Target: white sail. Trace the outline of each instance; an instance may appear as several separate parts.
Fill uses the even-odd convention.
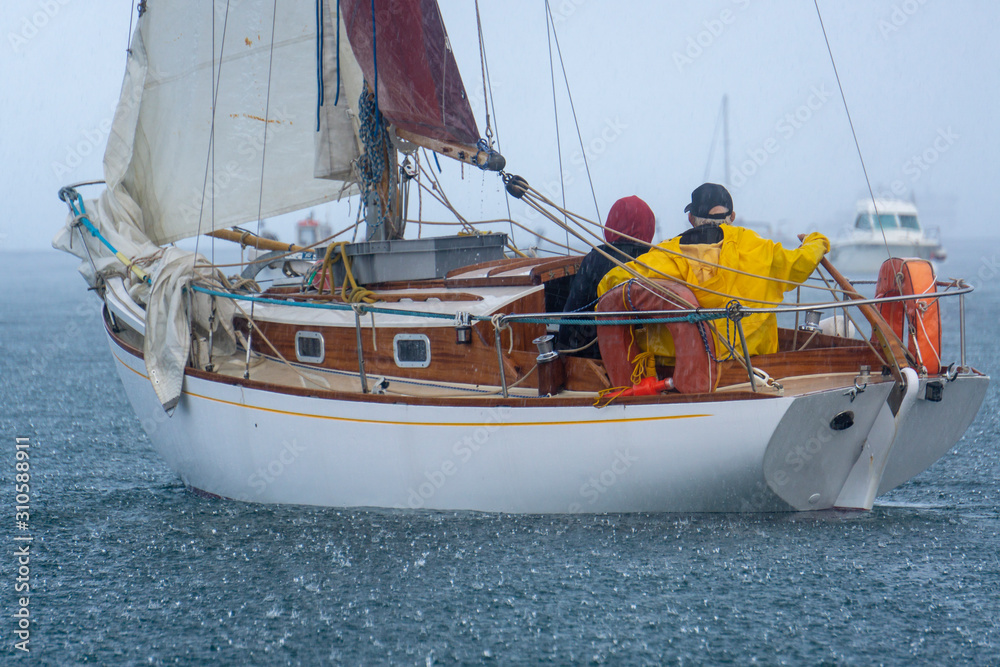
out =
[[[357,147],[347,104],[348,96],[341,91],[339,108],[332,109],[336,93],[328,79],[323,134],[317,135],[317,4],[312,0],[287,0],[275,10],[273,0],[247,0],[235,3],[190,1],[149,3],[133,39],[130,69],[136,73],[126,79],[104,163],[109,189],[121,183],[142,209],[141,227],[151,240],[160,244],[329,201],[342,194]],[[320,147],[337,157],[318,179],[314,177],[314,155]],[[219,88],[213,115],[213,88],[217,79]]]

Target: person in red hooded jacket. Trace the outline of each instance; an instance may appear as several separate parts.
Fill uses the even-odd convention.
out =
[[[609,256],[621,262],[627,262],[648,251],[655,231],[655,215],[647,204],[640,198],[634,195],[618,199],[609,211],[604,228],[605,243],[590,251],[584,258],[575,276],[563,312],[582,312],[593,311],[597,295],[597,286],[606,273],[616,266]],[[596,327],[591,323],[577,325],[561,325],[558,339],[560,349],[576,349],[593,341],[596,336]],[[598,346],[594,345],[579,354],[599,358]],[[633,237],[641,242],[633,241]]]

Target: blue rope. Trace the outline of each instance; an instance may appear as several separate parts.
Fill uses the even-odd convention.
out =
[[[277,305],[339,311],[349,311],[356,307],[363,312],[450,320],[454,320],[454,315],[444,313],[418,312],[360,304],[355,305],[290,301],[230,293],[209,289],[192,284],[191,289],[209,295],[238,300]],[[726,318],[726,313],[695,313],[689,315],[670,317],[605,320],[598,321],[595,314],[594,322],[618,325],[629,324],[627,325],[684,322],[695,323],[717,319]],[[579,324],[590,320],[585,318],[573,319],[540,317],[536,318],[517,318],[516,322],[554,324]],[[492,316],[471,315],[472,319],[478,321],[492,321]]]
[[[324,37],[323,14],[322,6],[325,0],[316,0],[316,7],[317,29],[317,92],[316,131],[320,131],[321,113],[321,108],[324,103],[324,98],[323,55]],[[339,68],[338,70],[338,85],[339,83]]]
[[[378,95],[378,76],[377,53],[376,13],[375,10],[375,0],[371,0],[372,26],[372,45],[373,57],[375,105],[377,109],[379,108]]]
[[[203,288],[197,285],[192,285],[191,288],[195,291],[210,295],[237,300],[277,305],[329,310],[347,311],[353,310],[354,306],[346,304],[321,303],[289,301],[248,295],[242,295]],[[417,317],[426,317],[440,319],[454,320],[454,315],[442,313],[425,313],[394,309],[373,307],[366,304],[355,304],[361,312],[371,312],[383,314],[392,314]],[[490,319],[480,316],[474,316],[479,319]]]
[[[337,90],[336,90],[334,106],[337,106],[339,100],[339,96],[341,84],[340,59],[340,0],[337,0],[336,11],[336,20],[337,36],[336,41],[337,55],[336,53],[337,61]]]
[[[82,196],[74,192],[75,196],[74,200],[68,202],[70,208],[74,215],[87,229],[91,235],[99,239],[113,254],[118,255],[119,251],[107,240],[93,224],[86,215],[85,207]],[[147,275],[144,280],[147,284],[152,284],[150,277]]]
[[[587,304],[575,309],[571,311],[565,311],[568,312],[575,312],[573,313],[579,312],[590,311],[597,303],[600,299],[600,297],[594,298],[594,300]]]
[[[566,319],[542,317],[534,318],[519,317],[512,321],[528,323],[555,324],[574,324],[619,325],[625,325],[682,323],[692,323],[696,324],[701,322],[725,318],[726,314],[702,313],[696,313],[688,315],[669,317],[648,318],[608,319],[597,319],[600,314],[595,314],[594,319],[586,318]],[[490,318],[474,315],[473,319],[485,320]]]
[[[475,159],[475,163],[482,171],[489,171],[489,160],[483,160],[481,165],[479,159],[480,155],[485,153],[488,158],[497,154],[488,141],[484,138],[480,138],[477,143],[477,154]]]

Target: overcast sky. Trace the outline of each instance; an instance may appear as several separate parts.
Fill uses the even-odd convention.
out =
[[[552,7],[584,146],[581,151],[560,72],[556,74],[568,207],[593,217],[595,207],[581,157],[586,152],[601,214],[620,196],[638,194],[656,211],[661,239],[682,232],[689,192],[704,180],[723,94],[729,97],[731,187],[737,213],[748,219],[778,223],[785,234],[815,230],[832,234],[852,221],[857,200],[868,193],[864,174],[812,0],[739,0],[600,2],[596,0],[553,0]],[[916,201],[927,226],[941,225],[943,239],[997,235],[1000,189],[996,187],[1000,86],[999,3],[994,0],[820,0],[820,7],[873,189]],[[0,21],[0,154],[3,166],[0,249],[45,248],[64,221],[65,211],[55,192],[66,183],[102,177],[101,158],[121,84],[132,0],[6,0]],[[493,120],[511,171],[561,198],[544,5],[540,0],[480,0],[496,113]],[[479,53],[472,0],[440,0],[445,20],[480,127],[484,129]],[[507,215],[497,176],[473,173],[441,159],[451,197],[471,219]],[[724,180],[721,142],[716,148],[709,180]],[[333,207],[322,216],[344,215]]]

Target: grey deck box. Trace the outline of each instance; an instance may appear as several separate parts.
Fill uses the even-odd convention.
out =
[[[415,239],[402,239],[356,243],[346,246],[346,252],[356,281],[361,284],[442,278],[452,270],[477,263],[502,259],[507,235],[501,232],[479,235],[463,235]],[[342,262],[333,265],[335,282],[339,287],[345,278],[345,272]]]

